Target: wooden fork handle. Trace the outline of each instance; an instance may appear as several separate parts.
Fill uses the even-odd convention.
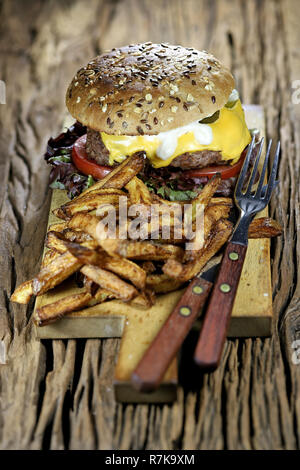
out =
[[[238,286],[242,270],[247,249],[247,246],[229,242],[227,245],[220,268],[206,311],[203,324],[195,351],[194,358],[195,362],[203,369],[208,370],[212,370],[216,369],[219,363],[221,356],[230,320],[232,309]]]
[[[201,278],[195,278],[189,285],[182,296],[174,309],[135,369],[131,377],[131,381],[133,385],[138,391],[145,392],[150,392],[154,390],[159,386],[168,367],[175,356],[198,315],[205,302],[213,284]]]

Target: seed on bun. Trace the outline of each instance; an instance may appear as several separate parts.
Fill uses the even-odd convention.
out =
[[[67,91],[66,104],[71,115],[84,125],[96,131],[114,135],[154,135],[180,127],[197,120],[201,120],[213,114],[225,105],[234,87],[234,80],[231,72],[213,56],[205,51],[199,51],[193,48],[164,44],[153,44],[149,42],[143,44],[131,45],[115,49],[98,56],[92,60],[75,75]]]

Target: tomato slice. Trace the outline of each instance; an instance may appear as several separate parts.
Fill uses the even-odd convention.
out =
[[[87,175],[91,175],[94,179],[101,179],[105,177],[112,169],[112,167],[97,164],[95,161],[89,160],[86,151],[86,134],[77,139],[73,147],[72,152],[72,160],[74,164],[78,169],[78,170]]]
[[[240,171],[242,167],[245,158],[246,152],[244,151],[241,156],[237,163],[233,165],[214,165],[199,169],[195,169],[189,170],[184,171],[184,176],[188,178],[197,178],[206,177],[210,179],[218,172],[223,180],[237,175]]]

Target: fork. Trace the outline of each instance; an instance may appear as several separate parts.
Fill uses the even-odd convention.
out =
[[[264,143],[264,139],[261,140],[256,158],[248,182],[246,177],[252,152],[254,147],[255,137],[253,137],[235,188],[234,196],[235,202],[240,212],[238,220],[230,240],[227,244],[218,275],[208,305],[193,360],[204,370],[215,370],[219,364],[229,324],[232,309],[238,286],[246,254],[248,242],[248,232],[249,226],[255,215],[266,207],[270,200],[275,183],[280,151],[280,141],[277,145],[269,179],[264,191],[264,181],[273,140],[269,141],[262,169],[256,190],[253,192],[253,187],[256,177]]]

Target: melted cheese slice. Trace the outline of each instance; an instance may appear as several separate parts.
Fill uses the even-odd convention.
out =
[[[239,159],[242,152],[251,140],[251,136],[247,127],[243,109],[240,100],[237,100],[233,107],[223,107],[220,111],[219,117],[215,122],[208,124],[204,124],[197,121],[182,127],[178,128],[152,136],[124,136],[110,135],[102,132],[101,136],[104,144],[109,151],[111,165],[115,162],[121,162],[128,156],[138,151],[145,151],[153,167],[157,168],[168,166],[176,156],[189,152],[193,152],[205,150],[212,150],[221,152],[223,160],[232,160],[232,164],[236,163]]]

